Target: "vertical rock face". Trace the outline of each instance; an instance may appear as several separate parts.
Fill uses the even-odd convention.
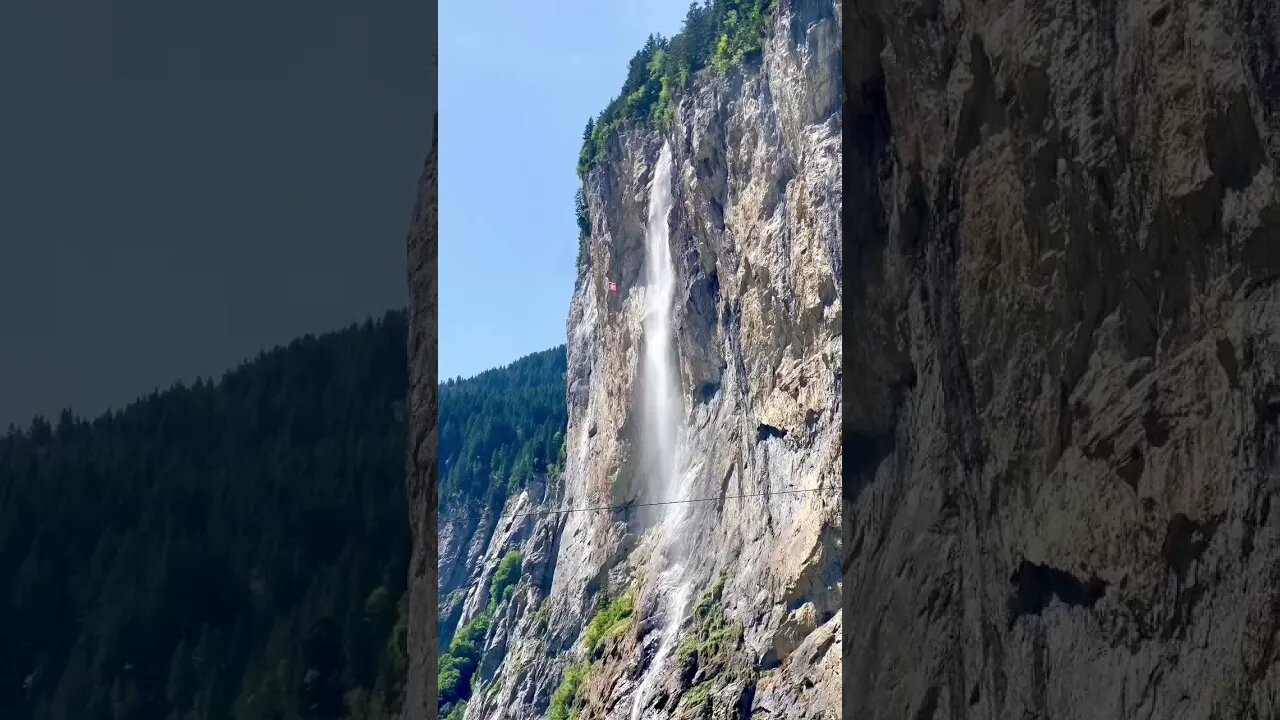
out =
[[[835,718],[839,711],[840,604],[839,509],[841,407],[840,90],[840,12],[834,0],[780,0],[762,60],[719,75],[709,71],[695,78],[670,130],[626,127],[609,142],[604,160],[587,174],[583,189],[592,228],[568,320],[568,462],[564,474],[510,500],[505,516],[540,507],[591,507],[649,501],[644,468],[637,464],[636,376],[642,363],[645,235],[651,176],[664,140],[673,148],[673,206],[669,226],[677,284],[673,322],[687,440],[687,494],[695,498],[730,497],[691,505],[686,533],[698,541],[686,562],[695,607],[678,632],[684,649],[662,666],[642,717],[703,717]],[[467,621],[480,608],[496,563],[512,548],[523,555],[522,577],[510,598],[496,609],[465,717],[469,720],[545,718],[567,668],[586,666],[575,718],[631,718],[634,695],[659,643],[656,571],[650,563],[659,513],[636,511],[521,516],[452,530],[442,540],[441,555],[466,565],[442,574],[440,592],[461,596],[444,633]],[[635,592],[635,614],[605,635],[593,652],[583,641],[584,631],[608,599],[620,597]]]
[[[437,658],[436,653],[437,626],[434,620],[437,601],[435,574],[432,567],[437,557],[437,518],[435,510],[437,491],[437,314],[437,157],[438,123],[437,118],[429,154],[422,175],[410,233],[407,242],[410,295],[408,352],[410,405],[407,474],[406,482],[411,515],[410,522],[413,546],[410,564],[409,591],[410,595],[407,637],[409,657],[403,712],[405,720],[423,720],[436,717]]]
[[[856,611],[844,619],[845,716],[849,718],[1263,718],[1280,716],[1280,514],[1272,512],[1280,480],[1280,6],[1270,0],[1100,0],[1094,1],[854,0],[845,18],[845,219],[851,253],[844,277],[850,401],[844,417],[848,531],[843,587]]]

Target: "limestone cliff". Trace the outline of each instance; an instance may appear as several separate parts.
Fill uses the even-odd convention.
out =
[[[1267,718],[1280,716],[1280,517],[1272,511],[1280,485],[1280,59],[1280,6],[1271,0],[1131,0],[979,2],[975,0],[856,0],[845,17],[845,233],[851,254],[844,275],[849,400],[844,417],[847,484],[844,586],[852,612],[844,624],[845,718]]]
[[[666,131],[633,122],[609,139],[604,159],[587,173],[582,187],[592,227],[568,319],[568,467],[508,501],[501,520],[443,523],[439,593],[450,599],[440,628],[447,635],[485,609],[492,573],[511,548],[523,552],[522,577],[510,599],[497,606],[465,715],[468,720],[545,718],[565,677],[581,677],[580,691],[570,697],[576,718],[632,718],[635,689],[652,661],[658,634],[653,609],[658,591],[650,563],[655,513],[610,511],[521,516],[541,508],[606,506],[644,499],[645,468],[638,467],[634,393],[643,333],[645,231],[651,178],[661,145],[669,142],[674,156],[673,206],[668,226],[677,279],[674,325],[688,444],[688,492],[694,498],[730,497],[692,505],[686,532],[699,540],[689,562],[696,606],[679,629],[684,649],[656,675],[655,691],[638,709],[644,718],[703,717],[835,718],[839,712],[840,668],[839,484],[841,463],[840,12],[834,0],[778,1],[762,58],[722,73],[707,71],[695,78]],[[633,621],[616,623],[597,641],[583,636],[607,603],[634,596]]]

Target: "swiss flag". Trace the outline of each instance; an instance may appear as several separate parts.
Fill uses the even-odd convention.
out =
[[[609,284],[609,291],[615,293],[616,293],[617,289],[616,283],[613,281],[609,281],[608,286]]]

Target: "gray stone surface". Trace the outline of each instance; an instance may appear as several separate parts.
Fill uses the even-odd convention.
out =
[[[407,246],[410,294],[408,351],[409,363],[410,420],[406,486],[411,514],[410,521],[413,545],[410,563],[408,632],[409,664],[402,715],[407,720],[435,720],[437,713],[435,701],[437,674],[437,574],[435,566],[437,556],[438,520],[435,508],[437,492],[437,422],[438,418],[437,371],[437,166],[438,122],[437,118],[429,155],[424,167]]]
[[[1280,6],[1271,0],[1136,0],[979,2],[975,0],[851,2],[846,17],[846,221],[851,253],[844,276],[849,397],[844,423],[849,545],[845,550],[844,717],[869,719],[1000,718],[1267,718],[1280,716],[1276,634],[1280,629],[1280,535],[1272,507],[1280,478],[1280,191]]]

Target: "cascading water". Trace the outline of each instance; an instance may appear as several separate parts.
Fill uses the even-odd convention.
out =
[[[675,368],[671,324],[671,313],[674,295],[675,278],[669,243],[668,221],[671,208],[671,149],[665,142],[655,168],[650,193],[646,243],[646,315],[644,321],[644,353],[641,379],[644,404],[642,416],[648,490],[660,501],[679,500],[678,465],[676,447],[681,410]]]
[[[640,720],[646,703],[652,693],[653,687],[660,676],[659,672],[672,650],[683,618],[683,613],[691,587],[687,582],[672,587],[673,581],[678,581],[683,569],[681,566],[674,566],[660,577],[659,584],[667,602],[666,615],[658,648],[633,696],[633,702],[630,716],[632,720]]]
[[[669,144],[664,143],[656,165],[651,188],[646,243],[646,287],[647,312],[644,322],[644,354],[641,378],[643,403],[643,435],[646,483],[650,496],[663,502],[684,500],[681,479],[680,429],[683,409],[676,369],[671,317],[675,286],[675,273],[670,250],[668,221],[671,208],[671,177],[672,153]],[[665,505],[668,512],[659,526],[653,571],[662,570],[657,577],[658,608],[664,617],[658,648],[633,696],[631,720],[639,720],[661,670],[675,643],[691,588],[683,579],[682,550],[676,530],[684,517],[684,505]]]

